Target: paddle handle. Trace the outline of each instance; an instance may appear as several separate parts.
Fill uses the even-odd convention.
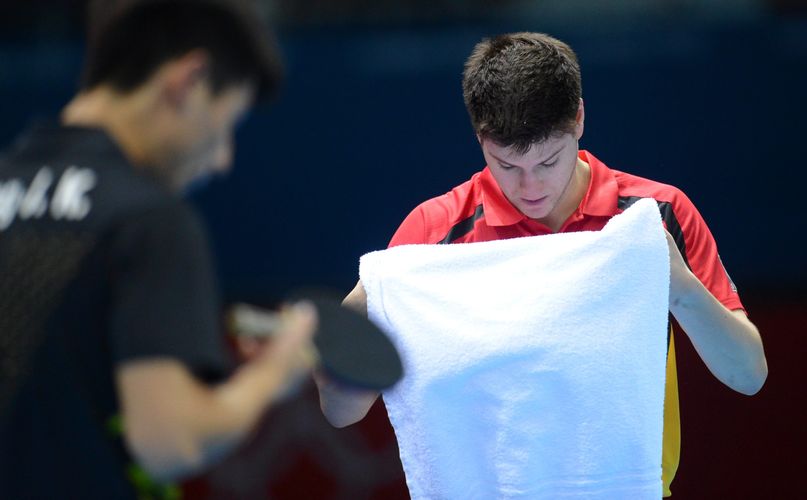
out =
[[[269,338],[275,336],[279,330],[282,322],[280,313],[247,304],[239,303],[229,308],[226,317],[227,326],[233,334],[259,338]]]

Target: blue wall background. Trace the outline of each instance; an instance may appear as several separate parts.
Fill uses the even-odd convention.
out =
[[[300,28],[280,33],[290,76],[277,103],[254,111],[239,130],[236,164],[231,176],[211,183],[192,195],[208,221],[227,299],[273,302],[297,285],[321,284],[347,292],[355,281],[360,254],[384,247],[402,218],[419,202],[450,189],[484,166],[461,100],[461,66],[475,43],[484,36],[523,29],[541,30],[540,24],[525,22],[431,25],[418,27]],[[554,29],[551,33],[569,42],[581,56],[587,129],[581,143],[612,167],[682,187],[700,209],[718,241],[724,263],[741,289],[787,294],[803,293],[807,286],[802,190],[807,174],[799,149],[804,142],[807,111],[807,20],[761,17],[739,23],[676,23],[597,30]],[[0,90],[3,111],[0,120],[0,142],[7,144],[31,117],[55,115],[76,89],[82,50],[81,41],[33,41],[0,43]]]
[[[569,42],[581,56],[587,128],[581,145],[613,167],[680,186],[694,200],[717,238],[723,259],[763,334],[771,374],[762,392],[751,399],[728,390],[711,376],[683,335],[677,339],[683,432],[683,460],[674,486],[675,498],[795,498],[805,466],[804,408],[793,390],[804,377],[807,282],[803,188],[807,174],[800,152],[807,130],[807,18],[761,15],[728,19],[653,18],[653,22],[599,25],[589,17],[587,23],[539,22],[536,15],[482,23],[435,22],[414,28],[403,26],[286,27],[279,35],[290,75],[281,98],[271,107],[254,110],[239,131],[235,171],[228,177],[211,183],[191,196],[208,222],[226,299],[272,303],[296,286],[319,283],[346,293],[355,283],[359,256],[384,247],[404,216],[418,203],[454,187],[484,165],[464,110],[460,88],[462,64],[475,43],[484,36],[515,30],[545,30]],[[378,498],[407,498],[392,431],[379,404],[362,423],[338,431],[323,420],[312,386],[308,391],[272,412],[252,448],[220,469],[221,482],[203,478],[192,498],[221,498],[211,484],[240,485],[248,470],[256,489],[270,489],[272,498],[373,498],[366,493],[337,496],[333,493],[380,487]],[[82,47],[78,37],[46,37],[42,28],[29,36],[12,36],[0,28],[0,143],[6,144],[33,118],[55,115],[76,90]],[[555,5],[581,5],[582,0],[566,0]],[[12,23],[0,9],[0,26]],[[332,496],[310,494],[315,486]]]

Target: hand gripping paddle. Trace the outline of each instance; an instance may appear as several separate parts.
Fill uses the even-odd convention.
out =
[[[344,384],[368,389],[381,390],[391,387],[402,377],[403,371],[399,355],[390,340],[381,330],[364,316],[341,305],[340,301],[324,292],[296,292],[289,301],[306,300],[313,304],[318,314],[318,328],[314,336],[313,341],[319,355],[321,365],[327,375]],[[279,314],[268,310],[244,304],[232,306],[228,314],[228,324],[234,333],[256,337],[271,337],[280,327]]]

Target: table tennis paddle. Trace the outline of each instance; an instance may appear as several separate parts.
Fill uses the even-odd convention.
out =
[[[305,300],[313,304],[318,314],[318,327],[313,339],[323,370],[338,382],[366,389],[381,390],[391,387],[401,378],[403,371],[399,355],[388,337],[374,324],[361,314],[342,306],[340,301],[327,292],[304,290],[296,292],[289,297],[289,301]],[[280,327],[280,317],[278,313],[265,309],[245,304],[238,304],[230,308],[228,315],[229,326],[235,334],[257,337],[271,337]]]

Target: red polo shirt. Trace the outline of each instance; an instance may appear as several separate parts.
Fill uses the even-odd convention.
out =
[[[680,190],[672,186],[611,169],[587,151],[579,151],[579,157],[591,167],[591,177],[587,191],[580,205],[564,223],[558,232],[601,230],[610,218],[624,210],[639,198],[654,198],[659,205],[665,225],[675,239],[682,253],[693,272],[718,300],[731,310],[743,308],[736,290],[724,269],[718,255],[714,238],[703,219],[687,196]],[[524,215],[508,201],[498,186],[487,166],[468,180],[447,193],[422,203],[407,216],[394,235],[389,245],[481,242],[525,236],[548,234],[552,232],[547,226]]]
[[[563,224],[558,232],[601,230],[610,218],[620,213],[640,198],[653,198],[658,204],[666,227],[673,237],[692,271],[714,296],[730,310],[744,309],[734,286],[720,261],[715,241],[704,220],[687,196],[675,187],[611,169],[587,151],[579,151],[579,158],[590,166],[591,176],[587,191],[579,206]],[[391,240],[389,247],[406,244],[440,244],[478,242],[553,233],[549,227],[524,215],[507,200],[487,167],[469,180],[445,194],[426,201],[413,210],[402,223]],[[663,465],[664,496],[670,495],[669,487],[678,466],[680,455],[680,433],[676,366],[673,335],[671,335],[668,355],[665,406]]]

